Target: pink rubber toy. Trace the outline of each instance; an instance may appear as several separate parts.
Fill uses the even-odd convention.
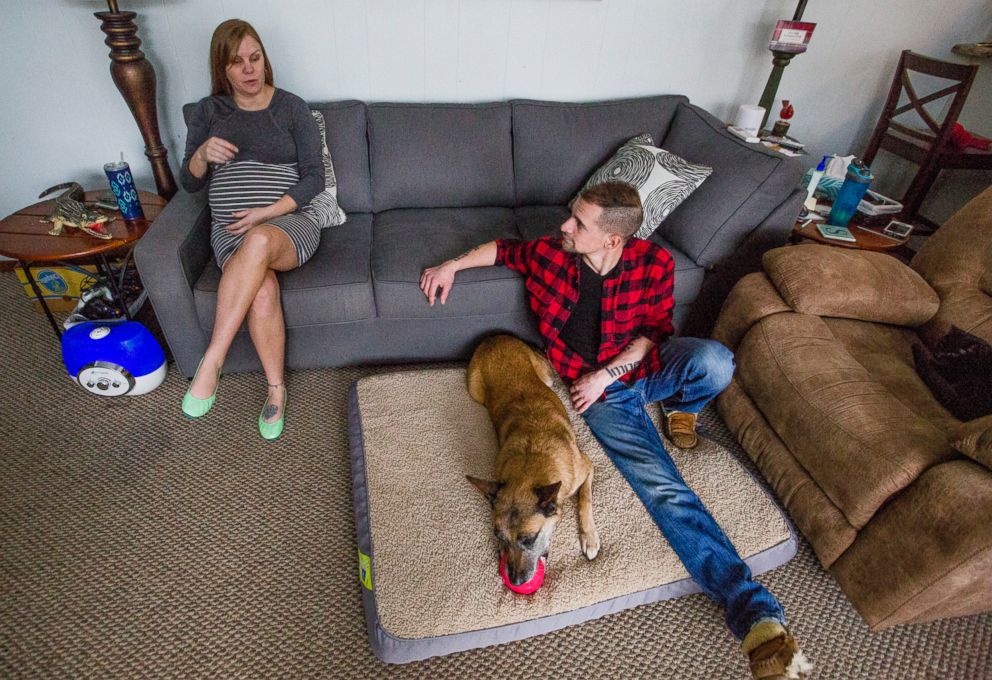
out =
[[[539,558],[538,564],[533,577],[530,580],[519,585],[514,585],[509,581],[506,565],[506,557],[505,553],[501,553],[500,559],[499,572],[506,587],[515,593],[525,595],[534,593],[542,586],[545,573],[545,557]]]

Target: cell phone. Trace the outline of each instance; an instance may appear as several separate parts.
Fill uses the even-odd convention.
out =
[[[895,220],[891,220],[888,225],[884,228],[882,233],[891,236],[898,238],[905,238],[909,236],[913,230],[913,225],[903,222]]]

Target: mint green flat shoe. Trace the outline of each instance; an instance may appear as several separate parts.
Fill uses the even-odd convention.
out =
[[[270,406],[268,399],[267,399],[259,416],[258,421],[258,428],[261,436],[266,440],[273,441],[279,438],[283,432],[284,426],[286,406],[288,394],[284,392],[282,407],[280,412],[280,416],[275,422],[267,422],[263,419]],[[282,383],[275,385],[269,385],[269,387],[280,387]]]
[[[212,395],[204,399],[195,398],[187,389],[182,401],[182,411],[185,416],[191,419],[200,418],[210,411],[216,400],[217,391],[217,387],[219,387],[220,371],[217,372],[218,384]],[[202,365],[202,357],[191,384],[196,378]]]

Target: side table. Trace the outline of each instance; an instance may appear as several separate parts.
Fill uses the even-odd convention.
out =
[[[893,251],[903,246],[909,241],[909,237],[897,238],[884,235],[880,233],[882,229],[890,220],[907,221],[899,214],[894,214],[871,218],[870,225],[868,220],[859,213],[852,220],[848,227],[856,241],[853,242],[824,238],[815,225],[823,221],[811,221],[805,226],[806,219],[797,219],[790,235],[790,243],[795,244],[805,240],[836,247],[882,252]]]
[[[166,205],[165,199],[151,192],[139,191],[139,196],[145,215],[145,219],[123,220],[118,212],[104,225],[113,237],[106,240],[93,237],[78,229],[65,227],[61,236],[47,234],[53,224],[43,220],[51,211],[55,199],[39,202],[21,209],[0,221],[0,255],[17,260],[40,303],[57,337],[61,337],[61,330],[30,271],[32,265],[56,264],[64,262],[80,262],[96,264],[99,275],[107,279],[116,304],[122,309],[125,316],[130,320],[130,312],[113,275],[108,256],[133,245],[146,233],[150,225]],[[94,201],[101,191],[87,191],[86,201]]]

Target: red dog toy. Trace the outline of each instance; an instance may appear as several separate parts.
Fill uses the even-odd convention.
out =
[[[515,593],[527,595],[535,592],[542,586],[545,573],[545,558],[542,556],[539,560],[534,575],[530,580],[519,585],[514,585],[509,581],[506,565],[506,557],[505,553],[501,553],[500,559],[499,572],[506,587]]]

